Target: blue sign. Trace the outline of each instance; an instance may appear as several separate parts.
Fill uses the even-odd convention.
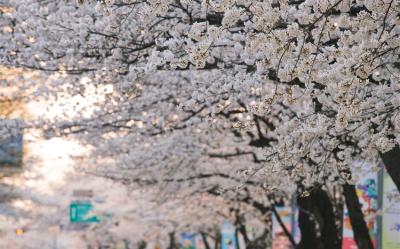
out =
[[[221,245],[222,245],[221,249],[236,249],[237,247],[235,233],[235,228],[230,222],[226,221],[224,221],[221,231]]]
[[[188,233],[181,233],[181,243],[183,247],[183,249],[196,249],[195,244],[196,238],[196,234]]]

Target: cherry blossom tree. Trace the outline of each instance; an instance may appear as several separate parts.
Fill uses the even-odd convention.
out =
[[[103,144],[94,152],[94,161],[82,160],[76,164],[99,165],[96,171],[86,168],[88,173],[139,186],[139,195],[134,188],[129,198],[140,200],[133,205],[124,201],[125,196],[120,194],[121,189],[113,187],[118,194],[110,190],[104,193],[112,197],[100,210],[110,210],[113,214],[113,223],[95,227],[86,235],[91,244],[111,242],[113,239],[108,232],[113,231],[113,236],[124,238],[121,233],[133,240],[138,240],[144,237],[150,240],[165,239],[170,231],[177,231],[187,229],[200,230],[206,237],[210,237],[208,231],[224,219],[230,219],[240,227],[240,232],[250,248],[265,245],[270,239],[271,214],[273,210],[273,196],[266,198],[262,189],[263,177],[257,182],[254,175],[251,181],[242,179],[237,172],[225,173],[230,170],[246,170],[250,162],[261,163],[263,158],[248,146],[248,151],[241,151],[235,147],[239,141],[230,141],[234,136],[224,140],[222,134],[212,133],[220,137],[214,145],[206,146],[208,138],[198,130],[202,124],[198,122],[188,123],[186,131],[177,126],[185,125],[184,121],[174,123],[173,133],[165,127],[154,125],[142,112],[146,110],[151,113],[169,112],[176,109],[175,103],[172,107],[167,105],[169,99],[165,100],[166,110],[157,110],[153,102],[167,92],[155,92],[156,96],[145,98],[130,107],[129,114],[134,115],[137,109],[139,120],[117,120],[124,108],[117,108],[104,97],[114,93],[108,89],[97,89],[94,93],[88,85],[78,93],[72,92],[65,93],[63,88],[68,87],[67,81],[76,79],[57,75],[46,80],[43,76],[40,80],[45,85],[52,85],[51,81],[64,81],[63,85],[55,88],[47,96],[45,110],[39,111],[39,106],[30,98],[23,98],[41,120],[25,118],[25,129],[30,132],[35,129],[43,129],[42,125],[48,125],[50,131],[72,134],[77,133],[90,144]],[[246,233],[245,226],[248,219],[259,219],[263,225],[261,237],[254,241]],[[151,143],[151,151],[142,151],[143,147],[135,147],[123,152],[123,144],[136,137],[141,138],[140,144]],[[192,154],[190,160],[181,162],[176,158],[170,158],[164,165],[159,163],[169,158],[165,156],[165,146],[175,146],[173,153],[177,155]],[[37,227],[38,233],[61,220],[49,220],[37,215]],[[84,99],[92,99],[103,107],[91,111],[93,116],[87,115]],[[33,196],[30,192],[21,191],[23,195],[14,198],[36,198],[32,208],[43,205],[43,196]],[[65,211],[65,200],[57,200],[61,203],[54,204],[62,210],[51,217],[62,217]],[[206,199],[205,205],[195,204],[204,193],[214,197]],[[6,132],[15,130],[16,127],[4,122],[1,127]],[[128,226],[130,231],[137,229],[136,237],[129,236],[123,232]],[[57,241],[59,246],[68,240],[63,231]],[[23,84],[23,76],[16,80],[8,80],[7,84]],[[25,236],[17,241],[23,246],[31,237]],[[241,184],[241,192],[223,191],[230,188],[234,189]],[[133,122],[130,129],[124,129],[121,123]],[[187,119],[186,115],[193,116],[192,110],[188,111],[180,118]],[[102,125],[106,128],[97,133],[96,125]],[[148,192],[149,186],[157,186],[157,191]],[[114,206],[122,201],[124,207],[120,210]],[[23,91],[18,91],[17,99],[27,94]],[[114,158],[119,154],[127,154],[129,157]],[[79,102],[79,107],[73,107],[74,113],[69,108]],[[222,167],[216,171],[213,164],[218,164]],[[219,205],[217,200],[222,198],[226,202]],[[35,243],[49,243],[44,240],[35,240]],[[188,135],[193,136],[192,140],[183,138]],[[189,163],[190,168],[184,167],[183,163]],[[32,236],[32,229],[29,225],[29,235]],[[11,235],[5,239],[15,240]],[[169,134],[156,138],[166,132]],[[235,110],[236,114],[244,111]],[[73,122],[64,121],[72,118]],[[45,120],[56,122],[51,124]],[[114,146],[117,142],[122,146]],[[88,84],[87,79],[81,80]],[[77,100],[75,94],[81,97]],[[31,150],[36,153],[37,148]],[[177,192],[181,196],[177,199]],[[173,116],[172,121],[178,118]],[[168,116],[178,115],[172,113]],[[29,173],[28,166],[25,170]],[[219,240],[218,235],[214,239]],[[240,162],[247,167],[241,166]],[[151,93],[150,89],[145,91]],[[140,161],[144,162],[141,166]]]
[[[101,159],[116,155],[119,168],[112,177],[124,177],[137,183],[188,182],[179,180],[195,172],[201,172],[211,157],[230,158],[232,154],[246,154],[252,162],[265,161],[262,167],[232,167],[255,177],[260,177],[267,186],[280,187],[288,183],[300,186],[300,192],[306,193],[330,182],[346,184],[352,182],[349,164],[358,159],[377,164],[379,159],[383,159],[387,170],[399,188],[399,170],[394,163],[398,156],[399,58],[399,2],[393,1],[256,1],[245,0],[197,1],[155,1],[79,1],[82,5],[71,2],[46,1],[42,2],[10,1],[10,9],[3,8],[1,60],[3,64],[54,72],[84,75],[97,85],[105,84],[113,89],[102,108],[90,118],[83,118],[57,126],[56,134],[90,132],[92,144],[98,145],[107,140],[106,145],[98,150]],[[70,85],[71,91],[79,91],[83,84],[78,80]],[[271,181],[271,172],[284,176],[285,181]],[[218,131],[232,127],[237,128],[230,137],[224,132]],[[130,148],[131,141],[135,141],[141,145]],[[254,152],[254,147],[263,148],[263,153]],[[162,71],[170,71],[161,76],[156,75]],[[219,152],[211,152],[214,146]]]
[[[200,103],[208,103],[210,96],[219,95],[225,92],[239,99],[242,91],[254,87],[268,90],[253,107],[253,112],[266,116],[273,106],[285,103],[295,112],[281,118],[285,120],[274,132],[277,138],[276,145],[268,147],[269,160],[279,168],[289,168],[293,175],[309,186],[334,172],[343,179],[348,180],[347,164],[356,158],[375,160],[379,152],[383,154],[396,148],[397,142],[397,98],[399,37],[397,11],[399,7],[397,1],[267,1],[259,2],[245,1],[100,1],[79,6],[70,2],[30,2],[20,5],[18,1],[10,1],[15,11],[7,14],[3,26],[5,45],[2,49],[2,59],[3,63],[49,71],[62,71],[72,73],[88,72],[103,81],[118,82],[130,91],[136,88],[133,82],[159,69],[186,70],[191,68],[215,70],[222,74],[218,81],[195,92],[190,100]],[[94,3],[100,11],[92,9]],[[397,167],[389,173],[396,174]],[[38,25],[26,25],[31,22]]]

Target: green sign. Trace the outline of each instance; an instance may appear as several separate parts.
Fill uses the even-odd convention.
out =
[[[93,209],[93,205],[89,202],[74,202],[70,204],[70,222],[73,223],[85,223],[98,222],[100,221],[97,216],[93,216],[89,217],[87,216],[89,212]]]

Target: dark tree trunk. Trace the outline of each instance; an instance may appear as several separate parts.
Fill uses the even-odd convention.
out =
[[[400,150],[399,146],[396,146],[396,147],[389,151],[385,153],[381,154],[381,158],[385,166],[386,170],[390,176],[397,187],[397,188],[400,192]]]
[[[345,198],[346,205],[349,212],[350,220],[353,230],[354,235],[354,239],[359,249],[374,249],[369,233],[369,231],[362,212],[361,205],[357,196],[355,186],[347,184],[343,186],[343,190]]]
[[[242,236],[244,240],[246,247],[249,242],[249,237],[248,237],[245,225],[242,223],[237,224],[239,225],[238,230]]]
[[[221,235],[219,230],[217,228],[215,231],[215,238],[214,245],[214,249],[219,249],[220,247]]]
[[[200,232],[202,239],[206,249],[211,249],[211,248],[207,240],[207,237],[205,233],[204,232]]]
[[[327,193],[319,187],[311,192],[309,196],[305,197],[298,197],[299,215],[299,226],[301,233],[301,240],[298,246],[299,249],[306,249],[310,248],[321,249],[341,249],[341,242],[336,224],[335,216],[332,203]]]
[[[138,249],[146,249],[147,245],[147,243],[146,242],[142,240],[142,242],[141,240],[138,244]]]
[[[171,232],[168,234],[169,238],[169,244],[168,249],[173,249],[177,248],[174,246],[176,245],[175,238],[175,232]]]
[[[317,235],[316,223],[313,217],[314,212],[313,211],[313,207],[312,200],[309,196],[304,198],[299,197],[297,201],[299,208],[299,227],[301,234],[301,239],[296,249],[306,249],[308,248],[323,249],[322,241]]]

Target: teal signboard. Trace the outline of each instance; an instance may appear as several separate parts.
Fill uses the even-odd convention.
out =
[[[223,249],[236,249],[237,247],[235,235],[235,228],[230,222],[226,221],[224,221],[222,226],[221,233],[222,240],[221,247]]]
[[[70,222],[73,223],[85,223],[98,222],[100,221],[98,217],[96,216],[88,216],[89,212],[93,209],[93,205],[89,202],[74,202],[70,204]]]

